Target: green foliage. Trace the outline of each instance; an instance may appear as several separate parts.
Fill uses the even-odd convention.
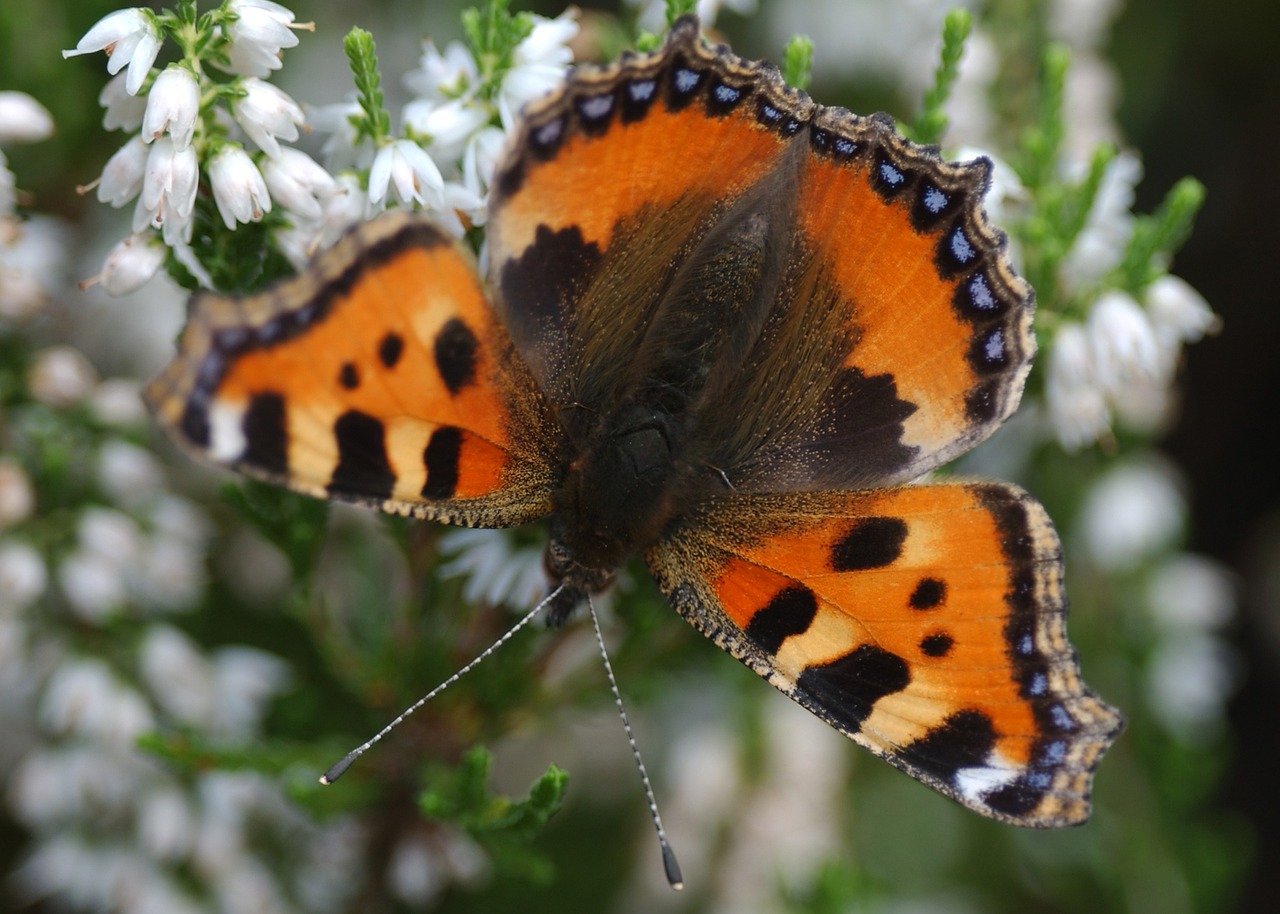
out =
[[[510,13],[510,0],[487,0],[481,8],[470,7],[463,10],[462,17],[463,32],[479,66],[482,89],[490,98],[496,94],[501,75],[512,66],[512,53],[518,44],[532,32],[534,21],[527,12]]]
[[[804,35],[797,35],[792,37],[785,48],[782,69],[784,79],[790,85],[799,89],[807,89],[812,80],[812,62],[814,46],[811,38]]]
[[[453,770],[445,770],[437,766],[418,799],[419,807],[426,818],[454,824],[464,829],[484,847],[503,871],[543,884],[550,882],[555,872],[547,857],[529,845],[561,807],[568,784],[568,774],[554,765],[532,784],[527,798],[518,800],[492,792],[488,782],[492,757],[483,747],[472,748]]]
[[[385,106],[382,90],[375,43],[369,31],[354,26],[344,39],[343,46],[353,78],[362,115],[352,117],[351,122],[356,131],[357,140],[368,139],[376,145],[390,135],[391,130],[390,115]]]
[[[933,86],[925,93],[920,112],[906,134],[920,144],[939,144],[948,126],[948,119],[942,110],[951,93],[959,74],[959,65],[972,25],[972,17],[967,9],[954,9],[947,14],[944,23],[939,63],[935,71]]]

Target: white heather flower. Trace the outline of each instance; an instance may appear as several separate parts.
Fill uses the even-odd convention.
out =
[[[216,204],[228,229],[234,229],[237,223],[259,222],[264,213],[271,211],[271,200],[262,175],[250,157],[239,145],[227,144],[216,153],[208,167],[209,175]]]
[[[80,40],[74,50],[63,50],[64,58],[105,50],[109,55],[108,72],[114,75],[128,65],[126,88],[130,94],[137,94],[156,59],[161,43],[161,35],[151,12],[138,8],[131,8],[110,13],[97,22]]]
[[[167,132],[173,140],[176,149],[183,150],[189,146],[194,134],[200,99],[200,91],[196,78],[187,68],[172,63],[156,79],[148,93],[141,134],[145,141],[152,142]]]
[[[164,862],[176,862],[186,857],[192,847],[197,826],[195,809],[183,791],[170,787],[148,790],[139,799],[136,828],[140,847],[154,859]]]
[[[36,505],[35,491],[25,470],[18,463],[0,457],[0,531],[16,525],[31,516]]]
[[[16,220],[11,219],[16,203],[15,175],[7,167],[7,160],[0,149],[0,246],[7,242],[7,237],[11,229],[7,228],[9,223],[16,224]]]
[[[29,391],[34,398],[48,406],[65,407],[77,403],[88,394],[96,382],[96,373],[84,355],[74,348],[66,345],[56,345],[37,353],[28,371],[26,380]]]
[[[136,522],[128,515],[116,509],[99,507],[91,507],[84,510],[77,525],[77,541],[82,548],[105,559],[115,562],[121,569],[127,569],[136,561],[142,546],[142,535]]]
[[[167,611],[178,611],[190,609],[196,604],[207,582],[203,555],[188,543],[156,536],[150,539],[144,545],[131,580],[139,601],[152,608]]]
[[[1204,335],[1217,332],[1221,324],[1219,317],[1214,313],[1205,299],[1187,282],[1176,276],[1166,274],[1158,278],[1147,287],[1144,294],[1146,309],[1158,341],[1162,347],[1175,349],[1185,342],[1198,342]]]
[[[282,153],[277,138],[292,142],[298,139],[298,127],[305,124],[305,116],[300,106],[288,95],[273,85],[255,77],[242,80],[241,87],[246,94],[231,103],[232,116],[249,137],[270,157],[277,157]]]
[[[482,198],[486,197],[505,146],[506,133],[497,127],[488,127],[477,132],[470,138],[463,156],[463,183],[473,193]]]
[[[1194,633],[1164,640],[1157,647],[1150,666],[1147,685],[1148,703],[1166,728],[1189,739],[1216,734],[1224,724],[1225,702],[1238,680],[1237,657],[1218,637],[1202,633]]]
[[[229,72],[241,75],[263,77],[282,66],[281,53],[284,48],[292,48],[300,42],[292,29],[295,14],[287,8],[270,0],[231,0],[226,9],[237,18],[227,26]]]
[[[1134,189],[1142,176],[1142,165],[1136,155],[1126,151],[1119,154],[1107,165],[1085,225],[1060,266],[1060,280],[1068,292],[1078,292],[1095,285],[1105,278],[1121,261],[1132,234],[1134,221],[1131,210],[1134,202]],[[1082,172],[1072,177],[1083,178]]]
[[[438,210],[443,208],[443,176],[433,159],[418,145],[410,140],[400,139],[386,144],[378,152],[371,166],[368,183],[369,206],[381,207],[386,199],[389,187],[393,187],[400,200],[405,203],[416,202],[429,209]]]
[[[1091,308],[1087,320],[1087,328],[1094,365],[1096,383],[1106,392],[1119,393],[1136,380],[1147,380],[1157,377],[1160,367],[1159,351],[1154,330],[1144,311],[1132,297],[1116,289],[1102,294]]]
[[[367,141],[362,141],[360,147],[356,146],[356,129],[351,120],[353,116],[360,116],[362,110],[355,100],[308,108],[308,121],[315,130],[329,135],[321,147],[321,153],[325,168],[335,175],[348,168],[368,166],[370,149]]]
[[[212,526],[203,512],[188,499],[169,494],[162,494],[153,502],[146,520],[154,535],[181,543],[195,549],[203,549],[212,533]]]
[[[471,94],[480,83],[478,67],[470,51],[462,42],[452,41],[447,45],[443,54],[438,51],[433,41],[425,39],[419,67],[404,76],[404,85],[421,98],[438,101],[462,98]]]
[[[319,220],[323,214],[322,201],[336,193],[338,188],[333,176],[306,154],[292,147],[283,147],[264,164],[263,173],[266,186],[272,198],[286,209],[308,220]]]
[[[438,544],[441,557],[449,559],[439,569],[442,576],[466,576],[463,595],[467,602],[518,607],[531,606],[546,593],[548,583],[543,567],[541,551],[535,547],[517,547],[506,531],[474,528],[448,530],[441,537]]]
[[[128,93],[126,86],[126,75],[118,74],[110,79],[99,94],[98,101],[104,109],[103,125],[105,129],[131,131],[138,129],[142,124],[147,105],[147,96],[139,96]]]
[[[1141,561],[1168,547],[1181,533],[1186,513],[1184,501],[1168,471],[1154,462],[1123,464],[1111,470],[1095,483],[1086,496],[1081,511],[1079,529],[1090,555],[1099,567],[1110,570],[1132,568]]]
[[[189,240],[199,177],[198,162],[194,147],[178,149],[170,137],[163,136],[153,142],[147,160],[143,184],[133,219],[132,230],[137,233],[148,226],[162,228],[166,244],[174,247],[175,241]]]
[[[41,698],[39,714],[42,724],[50,731],[61,734],[77,733],[108,739],[122,749],[155,726],[148,704],[137,691],[117,679],[104,662],[96,658],[85,658],[64,663],[52,674]]]
[[[453,161],[461,156],[469,138],[488,123],[489,113],[482,108],[462,100],[439,102],[420,98],[404,106],[401,119],[404,126],[411,130],[429,145],[432,155],[441,161]]]
[[[319,251],[331,246],[353,225],[363,220],[369,206],[368,199],[357,175],[351,172],[341,172],[334,179],[335,190],[320,200],[322,212],[318,220],[299,219],[291,226],[277,233],[277,242],[285,255],[294,266],[301,270]]]
[[[289,679],[288,665],[280,657],[251,647],[232,646],[219,649],[213,659],[213,695],[217,729],[225,736],[244,739],[256,733],[269,701],[286,685]]]
[[[57,568],[57,580],[61,590],[73,612],[82,619],[93,624],[98,624],[125,605],[127,598],[125,582],[120,569],[112,560],[80,548],[64,558]]]
[[[446,887],[448,875],[439,856],[436,842],[429,842],[421,834],[411,834],[398,841],[391,854],[386,873],[387,887],[396,898],[413,908],[427,907]]]
[[[1048,352],[1048,378],[1044,387],[1044,398],[1057,439],[1069,451],[1091,444],[1111,430],[1111,416],[1105,397],[1094,379],[1093,355],[1088,336],[1081,324],[1068,323],[1061,326],[1053,336],[1053,343]]]
[[[147,420],[147,412],[141,397],[139,383],[133,379],[111,378],[102,382],[96,387],[89,400],[89,406],[96,420],[106,425],[117,427],[135,427],[143,425]]]
[[[117,504],[128,507],[136,506],[153,498],[161,489],[164,479],[159,462],[151,452],[121,439],[110,439],[102,445],[97,456],[97,479],[104,492]]]
[[[95,283],[99,283],[110,296],[118,297],[130,294],[143,286],[157,274],[165,259],[165,249],[151,233],[132,233],[115,245],[108,254],[98,275],[82,282],[82,288]]]
[[[566,71],[573,59],[573,51],[566,45],[578,34],[577,10],[569,9],[553,20],[535,15],[535,24],[530,34],[515,47],[512,57],[513,65],[503,78],[498,95],[498,108],[503,127],[508,131],[513,129],[516,118],[525,104],[544,95],[563,81]]]
[[[208,660],[188,636],[170,626],[156,624],[148,629],[139,652],[139,668],[142,680],[160,707],[183,724],[206,726],[216,712],[213,671]]]
[[[7,612],[16,612],[31,604],[45,592],[48,584],[48,573],[43,559],[34,548],[24,543],[15,541],[0,542],[0,608]]]
[[[1230,620],[1235,610],[1234,590],[1230,576],[1222,565],[1204,556],[1179,552],[1163,563],[1151,576],[1147,583],[1147,601],[1150,612],[1162,629],[1169,632],[1208,630],[1219,628]]]
[[[147,171],[150,149],[141,135],[134,135],[108,159],[98,184],[96,193],[99,200],[119,209],[142,192]]]
[[[52,135],[54,128],[52,116],[46,108],[26,93],[15,91],[0,91],[0,144],[37,142],[46,139]]]

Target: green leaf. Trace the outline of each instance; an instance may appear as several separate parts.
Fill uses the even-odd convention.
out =
[[[1186,177],[1172,187],[1154,214],[1137,218],[1132,236],[1120,266],[1121,283],[1132,292],[1137,293],[1166,271],[1169,260],[1190,234],[1195,218],[1205,200],[1205,187],[1194,178]]]

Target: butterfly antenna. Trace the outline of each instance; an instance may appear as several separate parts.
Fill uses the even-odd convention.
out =
[[[587,601],[593,627],[609,685],[639,772],[652,821],[659,841],[666,878],[673,889],[680,890],[684,887],[683,877],[676,857],[668,841],[662,824],[653,789],[617,685],[605,645],[597,613],[589,595]]]
[[[408,717],[475,667],[501,647],[537,616],[564,588],[561,584],[552,591],[520,620],[486,649],[408,708],[370,739],[350,752],[323,774],[319,780],[322,785],[330,785],[343,775],[356,760]]]

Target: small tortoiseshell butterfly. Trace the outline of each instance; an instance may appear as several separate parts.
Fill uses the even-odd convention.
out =
[[[1043,508],[1019,489],[996,481],[906,485],[985,439],[1017,406],[1033,353],[1031,288],[1013,272],[980,204],[992,166],[985,160],[954,164],[896,134],[890,119],[823,107],[783,83],[776,68],[703,44],[696,18],[682,18],[658,53],[625,55],[615,66],[578,68],[553,95],[527,109],[496,175],[490,205],[488,283],[461,246],[423,217],[392,212],[354,230],[301,276],[248,299],[196,296],[178,357],[147,389],[148,400],[170,433],[211,460],[304,493],[462,525],[500,527],[550,517],[549,570],[564,585],[549,614],[557,625],[637,551],[680,616],[775,687],[878,756],[980,814],[1022,826],[1063,826],[1087,819],[1092,771],[1122,725],[1119,715],[1084,687],[1066,631],[1060,543]]]

